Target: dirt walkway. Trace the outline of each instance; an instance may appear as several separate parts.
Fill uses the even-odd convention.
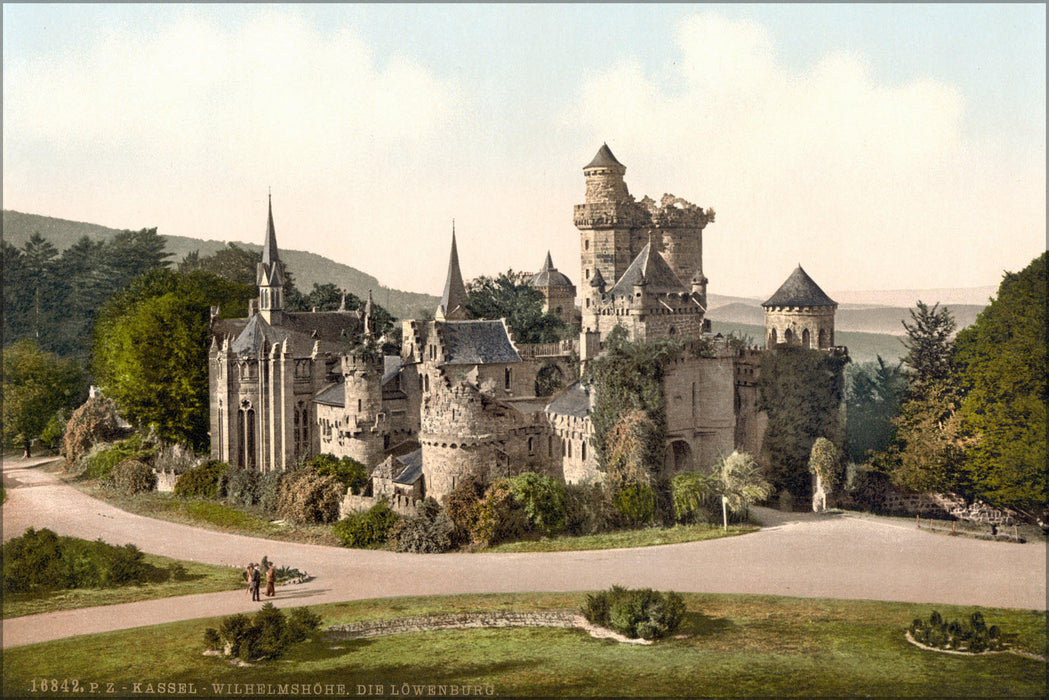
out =
[[[9,500],[3,507],[3,539],[20,535],[27,526],[47,527],[61,534],[122,544],[132,542],[147,552],[184,559],[238,567],[263,557],[310,572],[314,581],[281,589],[274,603],[279,607],[391,596],[524,591],[564,591],[602,589],[612,584],[696,592],[745,593],[993,606],[1034,609],[1046,609],[1046,550],[1043,544],[1010,544],[939,536],[871,518],[794,514],[755,534],[702,542],[634,549],[536,554],[462,554],[416,555],[304,545],[213,532],[133,515],[86,496],[35,465],[39,461],[7,460],[2,469]],[[3,622],[3,648],[90,633],[256,609],[242,590],[14,618]]]

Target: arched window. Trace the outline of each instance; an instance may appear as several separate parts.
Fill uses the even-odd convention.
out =
[[[236,436],[236,466],[243,467],[245,463],[245,411],[239,408],[237,413]]]
[[[821,328],[818,334],[818,347],[822,349],[823,348],[827,347],[826,340],[826,330]]]
[[[793,333],[789,328],[784,331],[784,341],[787,345],[791,345],[793,342]]]
[[[534,438],[529,436],[527,444],[529,454],[533,454],[534,452]]]
[[[246,446],[246,460],[245,462],[246,468],[253,469],[257,468],[256,457],[255,413],[254,408],[249,408],[246,413],[245,420]]]
[[[808,348],[810,345],[810,334],[807,328],[803,330],[802,337],[802,346]]]
[[[769,334],[769,338],[768,343],[769,346],[773,346],[777,344],[777,332],[775,328],[772,328]]]

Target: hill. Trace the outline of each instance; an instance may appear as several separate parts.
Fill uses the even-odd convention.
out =
[[[352,267],[335,262],[314,253],[281,248],[281,255],[295,279],[297,288],[306,293],[316,284],[331,283],[364,299],[372,289],[375,301],[399,318],[419,317],[421,312],[432,313],[439,301],[438,297],[392,289],[383,285],[374,277]],[[93,240],[107,240],[120,231],[93,224],[4,210],[3,215],[3,239],[19,248],[33,233],[38,232],[62,251],[84,235]],[[227,246],[225,242],[162,234],[172,261],[176,263],[189,253],[196,250],[203,256],[210,255]],[[261,245],[237,243],[238,246],[261,255]]]
[[[864,307],[844,304],[839,307],[835,317],[835,327],[837,331],[901,336],[905,334],[902,321],[911,321],[908,308],[886,306],[878,307]],[[764,312],[759,302],[744,300],[717,306],[712,304],[707,316],[714,322],[762,326],[764,322]],[[943,307],[950,310],[957,322],[958,329],[971,325],[985,306],[961,304],[950,304]]]
[[[901,336],[893,335],[835,330],[835,344],[848,347],[849,355],[854,363],[874,361],[878,355],[888,362],[899,361],[907,352],[901,341]],[[764,324],[749,324],[725,322],[712,320],[712,332],[726,334],[735,331],[738,335],[749,336],[757,347],[764,347]]]

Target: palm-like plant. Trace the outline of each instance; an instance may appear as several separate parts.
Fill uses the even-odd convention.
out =
[[[753,503],[768,498],[772,491],[772,486],[764,478],[756,461],[750,454],[735,451],[721,457],[716,468],[717,488],[723,498],[728,509],[735,513],[743,512]]]

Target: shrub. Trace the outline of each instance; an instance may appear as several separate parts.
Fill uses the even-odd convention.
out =
[[[261,497],[261,482],[262,476],[257,470],[231,467],[221,474],[218,483],[218,492],[230,505],[243,506],[253,506],[259,504]]]
[[[259,506],[268,513],[276,515],[278,511],[280,499],[280,489],[282,484],[285,479],[291,472],[277,470],[273,470],[264,474],[259,477]]]
[[[526,515],[514,500],[509,479],[503,478],[493,483],[487,490],[484,497],[478,505],[477,516],[469,533],[473,542],[484,546],[488,546],[503,541],[510,541],[522,538],[530,531],[530,524]]]
[[[53,452],[57,451],[61,448],[66,424],[63,413],[65,413],[60,411],[50,418],[42,430],[39,439],[40,444],[45,448]]]
[[[216,460],[208,460],[181,475],[176,482],[174,488],[174,495],[185,498],[200,498],[215,499],[219,497],[219,480],[222,475],[229,467],[227,463]]]
[[[647,524],[653,519],[656,509],[656,494],[650,486],[641,483],[629,484],[617,492],[613,498],[613,503],[616,508],[631,525],[636,526]]]
[[[599,484],[567,484],[566,489],[566,530],[573,535],[589,535],[607,531],[613,528],[620,516],[610,498],[607,490]]]
[[[113,444],[99,443],[92,447],[76,466],[76,473],[82,474],[91,479],[110,479],[113,468],[122,461],[132,459],[145,462],[150,458],[155,450],[155,446],[147,442],[141,434],[136,433],[126,439]]]
[[[566,525],[566,492],[564,482],[549,476],[526,471],[510,480],[510,489],[515,501],[523,510],[531,524],[545,535],[550,536],[562,532]]]
[[[119,491],[126,494],[132,494],[152,491],[156,488],[157,478],[150,467],[137,459],[126,459],[115,466],[111,474],[114,487]]]
[[[329,523],[338,520],[339,506],[346,489],[334,476],[322,476],[309,467],[288,473],[280,482],[277,511],[280,516],[301,523]]]
[[[293,609],[288,617],[268,602],[250,618],[244,614],[234,614],[223,619],[218,629],[209,628],[204,631],[204,646],[209,649],[224,647],[226,654],[243,660],[274,659],[282,655],[291,645],[305,640],[320,624],[322,618],[305,608]]]
[[[120,427],[114,401],[100,397],[94,397],[89,399],[72,413],[66,427],[62,442],[61,453],[69,466],[75,465],[88,451],[96,443],[113,441],[123,435],[125,431]]]
[[[428,498],[421,504],[418,516],[399,519],[389,531],[389,540],[393,542],[397,552],[430,553],[445,552],[452,548],[455,527],[445,511],[435,499]]]
[[[634,590],[613,586],[610,590],[587,595],[582,611],[587,620],[593,624],[610,628],[630,638],[657,639],[672,635],[678,628],[685,612],[683,597],[674,592],[663,593],[646,588]]]
[[[987,650],[1001,650],[1003,646],[1002,633],[996,625],[988,628],[982,614],[975,610],[964,623],[954,620],[947,623],[938,612],[934,611],[927,622],[916,619],[911,623],[910,632],[915,641],[935,648],[960,650],[977,653]]]
[[[713,475],[707,474],[697,471],[689,471],[677,475],[673,478],[671,490],[674,512],[678,521],[688,523],[707,522],[706,511],[717,489],[717,478]]]
[[[337,458],[331,454],[323,453],[311,458],[306,464],[312,467],[322,476],[334,476],[346,488],[356,495],[360,494],[369,481],[369,472],[363,464],[349,457]]]
[[[349,547],[363,548],[376,546],[385,543],[398,517],[389,507],[384,499],[367,511],[360,513],[354,513],[341,520],[333,526],[333,532],[343,545]]]
[[[446,511],[455,526],[453,536],[456,542],[465,543],[471,540],[470,532],[475,528],[481,501],[488,486],[487,480],[477,472],[471,472],[464,477],[444,499]]]

